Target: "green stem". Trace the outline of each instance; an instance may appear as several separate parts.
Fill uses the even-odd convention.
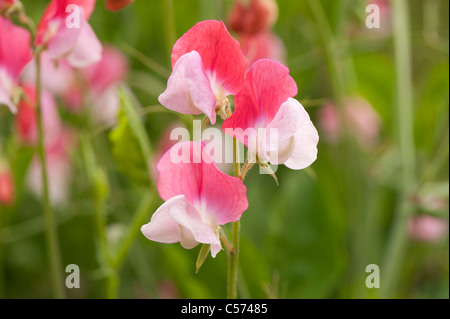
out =
[[[164,26],[167,49],[169,59],[171,58],[172,48],[175,43],[176,39],[175,21],[173,5],[173,0],[164,0],[163,3],[163,7],[165,16],[164,20],[165,24]]]
[[[404,251],[407,243],[406,228],[407,217],[413,212],[413,206],[409,198],[416,185],[416,178],[415,173],[416,161],[413,126],[413,104],[411,58],[410,31],[409,14],[408,2],[404,0],[392,0],[393,10],[394,42],[396,73],[397,101],[396,100],[397,112],[396,117],[398,129],[398,144],[400,153],[401,167],[401,174],[399,196],[399,201],[391,234],[387,245],[387,249],[382,270],[384,277],[381,282],[381,296],[384,298],[392,297],[396,291],[400,267],[403,260]]]
[[[239,220],[232,224],[232,249],[229,254],[228,274],[227,295],[227,299],[237,299],[237,287],[238,271],[239,249],[239,242],[240,224]],[[238,144],[236,138],[233,138],[234,156],[233,163],[234,161],[234,176],[239,177],[240,175],[239,153]]]
[[[35,53],[36,69],[36,98],[37,108],[38,128],[39,136],[38,151],[41,164],[43,189],[43,197],[44,213],[47,231],[46,234],[46,244],[50,267],[51,281],[53,296],[60,299],[65,297],[63,286],[62,264],[59,249],[58,236],[53,212],[50,204],[49,195],[45,149],[41,99],[41,93],[42,89],[41,82],[41,73],[40,52]]]
[[[126,237],[123,241],[115,257],[112,261],[112,267],[116,269],[120,268],[128,253],[134,241],[140,232],[141,226],[145,223],[148,218],[148,213],[151,208],[156,197],[155,194],[155,186],[151,186],[153,187],[144,195],[134,216],[132,221],[129,226]]]

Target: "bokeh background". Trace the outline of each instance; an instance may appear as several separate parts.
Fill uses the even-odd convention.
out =
[[[405,0],[407,11],[399,12],[396,0],[374,1],[381,9],[380,29],[366,28],[366,0],[278,0],[278,17],[269,31],[277,39],[269,48],[287,65],[299,88],[298,100],[305,106],[320,134],[318,160],[309,168],[299,172],[280,167],[277,173],[280,187],[267,175],[260,175],[255,168],[247,176],[249,208],[242,217],[238,295],[244,298],[449,298],[448,182],[449,124],[449,2],[445,0]],[[148,166],[129,127],[123,127],[119,134],[116,127],[85,126],[80,116],[59,105],[59,112],[64,122],[71,126],[79,140],[90,138],[96,168],[101,171],[100,188],[90,179],[81,141],[71,151],[72,172],[67,196],[55,209],[63,265],[78,264],[81,274],[81,288],[65,290],[69,298],[226,298],[227,253],[223,251],[214,259],[209,257],[196,275],[195,264],[199,248],[185,250],[178,244],[169,245],[150,242],[138,231],[120,266],[113,270],[103,261],[96,223],[97,210],[104,217],[108,248],[114,252],[122,245],[135,212],[145,215],[145,223],[162,202],[158,195],[142,203],[155,181],[148,181]],[[105,1],[98,1],[90,22],[100,40],[117,48],[127,57],[129,68],[125,82],[139,102],[146,134],[155,151],[164,132],[174,122],[192,123],[191,118],[160,110],[157,99],[164,90],[170,70],[170,51],[175,40],[200,20],[211,19],[226,20],[234,2],[230,0],[138,0],[119,12],[105,10]],[[45,227],[41,201],[27,187],[26,177],[34,149],[17,144],[13,116],[4,107],[0,111],[0,157],[14,174],[15,193],[14,204],[0,207],[0,298],[47,298],[51,296],[45,241]],[[22,0],[27,12],[37,24],[49,0]],[[380,289],[368,289],[365,284],[369,263],[380,266]],[[243,35],[229,30],[238,39]]]

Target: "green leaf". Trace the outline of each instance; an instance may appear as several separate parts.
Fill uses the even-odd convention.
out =
[[[196,263],[196,272],[197,274],[199,270],[203,264],[207,257],[209,253],[211,244],[203,244],[198,256]]]
[[[112,144],[112,153],[117,166],[120,172],[135,182],[140,185],[148,185],[150,181],[148,164],[151,154],[151,148],[149,140],[142,121],[137,111],[135,102],[130,95],[125,89],[120,89],[119,93],[121,104],[121,108],[119,114],[118,126],[110,133],[109,137]]]

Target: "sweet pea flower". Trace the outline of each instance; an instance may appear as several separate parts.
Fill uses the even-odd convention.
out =
[[[36,45],[45,45],[50,58],[53,59],[65,59],[72,67],[84,67],[95,62],[99,61],[101,57],[102,47],[93,30],[87,21],[93,11],[95,4],[95,0],[52,0],[44,13],[38,26],[36,41]]]
[[[414,239],[419,241],[428,242],[437,242],[444,238],[448,231],[449,225],[448,220],[443,219],[427,215],[409,216],[407,223],[409,236]]]
[[[105,46],[102,57],[100,61],[81,70],[83,79],[88,90],[85,102],[91,113],[95,122],[101,124],[110,123],[114,124],[116,120],[120,105],[119,97],[117,93],[118,86],[126,77],[128,68],[128,64],[124,55],[118,50],[111,46]]]
[[[50,201],[52,205],[57,206],[63,204],[66,200],[69,192],[70,180],[72,173],[72,164],[70,156],[70,150],[75,146],[75,141],[71,130],[64,127],[62,127],[60,131],[51,142],[45,145],[46,161],[47,175]],[[41,163],[38,157],[34,157],[27,176],[27,184],[29,188],[36,196],[41,197],[43,192],[42,177],[42,168]]]
[[[13,4],[17,3],[17,0],[0,0],[0,12],[11,7]]]
[[[17,115],[15,118],[15,127],[19,140],[22,144],[38,146],[38,127],[37,120],[36,97],[36,89],[32,86],[24,85],[22,88],[24,93],[24,97],[19,104]],[[62,126],[54,99],[46,90],[43,90],[41,98],[42,113],[45,144],[51,144],[57,137],[61,130]]]
[[[226,99],[226,95],[236,94],[242,87],[248,62],[242,53],[239,44],[228,32],[223,22],[211,20],[199,22],[182,36],[174,45],[171,58],[173,71],[168,81],[167,89],[159,96],[159,102],[169,109],[185,114],[192,114],[196,115],[204,113],[213,125],[216,121],[216,110],[224,119],[226,115],[226,109],[229,104]]]
[[[340,118],[338,111],[333,103],[327,103],[319,110],[318,114],[319,124],[323,131],[326,138],[331,142],[336,142],[341,137],[345,124],[349,132],[353,134],[361,146],[368,148],[374,147],[378,141],[382,123],[381,118],[370,103],[362,98],[359,97],[355,98],[344,98],[342,118]]]
[[[242,214],[248,207],[248,202],[246,196],[246,187],[239,178],[226,175],[217,169],[211,157],[205,150],[203,144],[188,141],[178,143],[163,155],[157,166],[158,173],[158,191],[165,203],[161,205],[153,215],[150,222],[141,228],[142,233],[150,240],[165,243],[173,243],[180,242],[184,248],[189,249],[196,247],[199,243],[210,244],[212,258],[221,250],[221,244],[218,235],[220,225],[239,220]]]
[[[289,70],[279,62],[263,59],[255,62],[247,73],[243,89],[235,97],[235,111],[230,118],[225,120],[222,127],[226,134],[234,136],[248,147],[251,156],[257,159],[259,163],[283,164],[288,167],[296,170],[305,168],[313,163],[317,156],[317,146],[319,138],[317,131],[304,108],[298,101],[292,98],[297,94],[297,87],[295,82],[289,75]]]
[[[275,22],[278,16],[278,8],[276,2],[273,0],[251,0],[246,4],[241,0],[236,0],[228,16],[227,23],[231,30],[240,33],[249,34],[253,35],[271,28]]]
[[[24,29],[15,25],[10,21],[0,16],[0,105],[5,104],[14,114],[17,110],[15,103],[17,99],[18,85],[19,76],[25,66],[32,59],[32,53],[30,45],[30,34]]]
[[[122,9],[135,1],[133,0],[107,0],[106,3],[106,8],[112,11],[118,11]]]
[[[9,169],[1,167],[1,164],[0,167],[0,205],[6,206],[10,206],[13,204],[14,200],[14,180],[11,172]]]
[[[249,35],[243,34],[239,39],[241,46],[242,51],[247,58],[250,62],[252,64],[260,59],[268,59],[277,61],[283,64],[286,60],[286,50],[285,46],[283,42],[277,35],[270,31],[265,31],[254,35]]]

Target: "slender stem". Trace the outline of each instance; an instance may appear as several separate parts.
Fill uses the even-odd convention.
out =
[[[399,197],[399,201],[394,223],[390,237],[387,246],[387,252],[385,256],[383,271],[384,275],[381,288],[381,296],[384,298],[392,297],[397,287],[397,282],[398,274],[403,258],[406,242],[406,224],[408,216],[412,213],[414,208],[409,198],[416,185],[416,178],[415,174],[416,162],[413,126],[413,118],[411,54],[409,11],[408,2],[404,0],[392,0],[393,12],[395,64],[396,65],[397,109],[396,117],[398,129],[398,144],[400,153],[401,167],[401,173]]]
[[[49,195],[45,149],[44,140],[43,119],[42,115],[41,94],[42,87],[41,84],[41,73],[40,52],[35,53],[36,71],[36,95],[38,126],[39,137],[38,150],[42,172],[43,196],[44,213],[47,231],[46,234],[46,242],[50,267],[51,281],[52,289],[54,297],[60,299],[65,297],[62,281],[62,266],[59,248],[58,236],[53,212],[50,204]]]
[[[228,299],[237,299],[237,286],[238,270],[239,248],[239,240],[240,224],[239,220],[232,224],[232,246],[233,248],[229,255],[228,273],[227,296]],[[239,150],[237,140],[234,136],[233,140],[234,152],[234,156],[233,160],[234,164],[234,176],[239,178],[240,174],[239,155]]]
[[[232,246],[224,232],[222,230],[221,235],[221,239],[224,244],[225,247],[228,252],[229,253],[233,253],[234,250]]]

